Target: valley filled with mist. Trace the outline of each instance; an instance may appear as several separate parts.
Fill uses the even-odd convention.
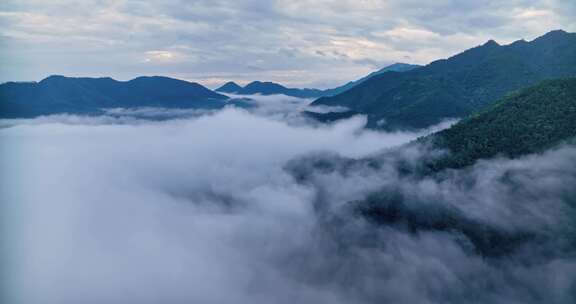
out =
[[[24,303],[122,302],[127,303],[189,302],[200,303],[365,303],[380,302],[411,303],[475,301],[486,303],[535,302],[545,298],[554,303],[569,303],[574,297],[573,281],[576,265],[571,257],[574,252],[574,198],[576,194],[576,150],[570,146],[560,146],[540,155],[511,160],[505,158],[483,161],[467,169],[427,175],[411,169],[449,152],[422,144],[404,145],[455,123],[451,120],[418,132],[387,132],[364,129],[365,117],[360,116],[323,126],[302,114],[310,100],[276,95],[252,97],[257,106],[247,109],[232,107],[209,112],[148,108],[128,110],[116,109],[100,116],[53,115],[34,119],[4,120],[0,135],[6,154],[1,163],[6,172],[19,172],[3,182],[3,192],[12,204],[4,205],[3,218],[15,243],[10,249],[11,299]],[[360,216],[367,201],[376,201],[379,196],[382,219]]]
[[[561,0],[469,1],[329,0],[325,1],[181,0],[151,1],[113,0],[59,1],[3,0],[0,9],[0,303],[5,304],[308,304],[576,304],[576,4]]]

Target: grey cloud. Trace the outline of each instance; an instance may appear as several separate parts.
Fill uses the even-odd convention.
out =
[[[2,75],[4,80],[35,80],[53,73],[114,76],[120,78],[129,78],[141,74],[164,74],[207,83],[212,86],[225,79],[208,78],[205,74],[241,75],[233,80],[246,81],[265,78],[295,86],[317,85],[321,83],[335,85],[360,77],[374,69],[372,62],[388,62],[403,61],[409,56],[416,63],[425,63],[454,53],[481,43],[490,38],[507,41],[522,38],[532,38],[556,27],[575,30],[573,5],[566,1],[483,1],[479,2],[447,1],[442,2],[402,1],[328,1],[324,2],[308,1],[174,1],[152,2],[130,1],[91,1],[76,5],[69,1],[45,2],[43,1],[3,1],[0,18],[5,25],[0,33],[9,38],[5,47],[13,62]],[[175,62],[142,63],[145,52],[156,50],[169,51],[178,50],[185,54]],[[416,29],[433,33],[438,36],[428,40],[406,34],[400,39],[371,35],[403,28]],[[514,15],[528,9],[552,12],[554,16],[546,18],[535,15],[528,21],[515,19]],[[259,60],[263,60],[264,73],[257,73],[237,63]],[[316,51],[339,56],[320,57]],[[299,51],[283,53],[289,49]]]

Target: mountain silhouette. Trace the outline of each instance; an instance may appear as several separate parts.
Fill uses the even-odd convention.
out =
[[[242,87],[234,82],[230,81],[215,90],[217,92],[242,95],[252,95],[256,94],[265,95],[270,95],[281,94],[294,97],[305,98],[317,98],[327,96],[332,96],[343,92],[375,76],[389,71],[402,72],[412,70],[421,66],[402,63],[395,63],[372,73],[356,81],[351,81],[344,85],[331,89],[322,90],[316,89],[308,89],[288,88],[277,83],[269,82],[256,81],[249,83],[246,87]]]
[[[111,78],[74,78],[55,75],[46,78],[39,82],[31,82],[25,83],[11,82],[0,85],[0,117],[5,118],[28,117],[58,113],[98,113],[102,108],[150,107],[211,109],[223,107],[228,97],[214,92],[198,84],[172,78],[156,76],[148,77],[139,77],[129,81],[118,81]]]
[[[230,81],[215,90],[216,92],[227,93],[235,94],[241,92],[241,91],[243,88],[239,85],[234,82]]]

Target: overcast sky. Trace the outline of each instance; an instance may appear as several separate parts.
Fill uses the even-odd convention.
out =
[[[51,74],[61,74],[69,76],[110,76],[120,80],[126,80],[141,75],[163,75],[199,82],[212,88],[228,80],[244,83],[254,80],[270,80],[297,87],[332,87],[364,75],[389,63],[402,62],[422,64],[457,53],[493,38],[502,44],[523,38],[529,40],[556,28],[576,32],[576,0],[434,0],[164,0],[160,1],[102,0],[0,0],[0,82],[12,80],[39,80]]]

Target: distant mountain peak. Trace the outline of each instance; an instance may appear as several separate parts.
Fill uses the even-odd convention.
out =
[[[573,45],[576,40],[576,33],[570,33],[563,30],[555,30],[547,33],[529,42],[529,43],[533,45],[537,45],[541,47],[546,47],[552,45],[558,46],[563,45],[563,47],[570,47],[570,45]]]
[[[553,35],[569,35],[569,33],[561,29],[556,29],[558,30],[553,30],[549,32],[542,36]]]
[[[140,76],[133,79],[130,81],[185,81],[183,80],[177,79],[164,76],[153,75],[151,76]]]
[[[418,65],[397,62],[386,66],[363,77],[354,81],[351,81],[345,84],[335,88],[326,90],[323,91],[323,96],[326,97],[333,96],[344,92],[372,78],[387,72],[407,72],[422,66]]]
[[[267,95],[280,94],[290,95],[291,90],[277,83],[272,82],[254,81],[245,86],[242,90],[242,94],[250,95],[257,94]]]
[[[393,63],[395,64],[388,65],[356,81],[352,82],[351,82],[347,85],[353,85],[361,83],[375,76],[388,72],[405,72],[421,67],[420,65],[416,65],[404,63]]]
[[[220,87],[215,90],[216,92],[229,93],[239,93],[243,88],[239,85],[231,80]]]
[[[257,94],[264,95],[272,95],[281,94],[294,97],[303,98],[317,98],[322,96],[323,91],[315,89],[309,89],[289,88],[277,83],[268,81],[253,81],[243,87],[242,87],[231,81],[225,84],[216,90],[218,92],[242,95],[253,95]]]
[[[70,77],[62,75],[51,75],[38,82],[39,83],[44,84],[48,83],[66,81],[87,80],[103,80],[116,82],[118,81],[110,77]]]
[[[47,83],[55,81],[63,80],[68,78],[62,75],[51,75],[41,80],[40,83]]]
[[[269,81],[260,81],[256,80],[258,81],[253,81],[246,86],[251,85],[280,85],[280,84]]]
[[[530,43],[524,39],[520,39],[515,41],[511,44],[509,45],[524,45]]]
[[[572,34],[567,32],[563,30],[558,29],[560,30],[554,30],[547,33],[542,36],[541,36],[533,40],[536,41],[543,41],[556,40],[560,40],[565,38],[571,35]]]
[[[496,40],[491,39],[489,40],[481,46],[500,46],[500,44],[495,41]]]
[[[418,65],[411,64],[398,62],[389,65],[379,70],[378,72],[385,72],[389,71],[402,72],[408,71],[422,66]]]

